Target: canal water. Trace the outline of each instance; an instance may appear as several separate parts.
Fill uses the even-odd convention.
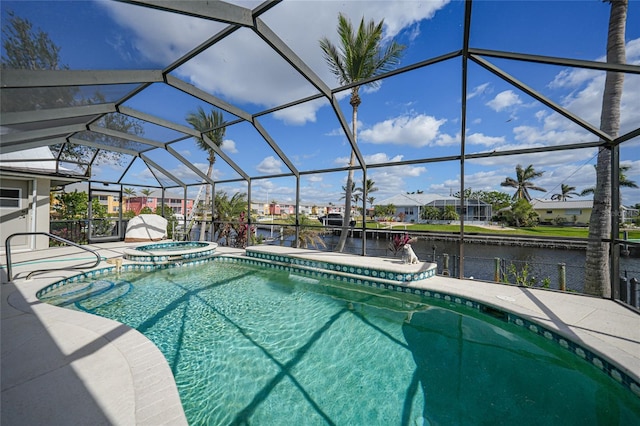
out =
[[[500,259],[499,264],[502,279],[512,283],[516,283],[516,277],[522,279],[525,275],[534,286],[547,286],[552,289],[559,289],[561,264],[565,272],[567,290],[579,292],[583,292],[586,252],[582,250],[539,248],[470,243],[464,243],[464,277],[487,281],[494,281],[496,266],[496,258]],[[445,259],[448,255],[449,271],[451,276],[461,276],[458,268],[459,246],[458,242],[428,240],[421,238],[411,246],[421,261],[435,261],[438,266],[438,274],[443,274]],[[396,256],[390,248],[388,239],[367,238],[366,252],[367,256],[396,257],[400,260],[400,252]],[[620,272],[623,277],[640,279],[640,258],[636,252],[632,256],[620,257]],[[358,254],[362,253],[362,238],[348,238],[344,252]],[[332,250],[338,242],[339,236],[328,234],[323,238],[327,246],[324,250]],[[291,245],[289,240],[281,241],[277,238],[269,244]],[[266,237],[270,236],[259,229],[259,233]]]
[[[496,269],[496,259],[499,259],[500,280],[514,284],[525,277],[532,286],[560,289],[561,267],[564,271],[566,290],[582,293],[584,289],[586,250],[526,247],[477,243],[465,243],[463,261],[464,277],[485,281],[494,281]],[[459,243],[454,241],[444,241],[421,238],[411,246],[421,261],[437,262],[437,274],[443,274],[447,257],[449,276],[461,277],[458,267],[459,261]],[[628,280],[634,278],[640,280],[640,249],[635,248],[629,256],[620,256],[620,275]],[[367,238],[366,256],[397,257],[400,261],[400,253],[396,254],[389,248],[390,239],[380,238]],[[258,228],[258,234],[265,238],[265,244],[292,246],[292,237],[280,239],[280,227],[275,226],[274,230]],[[361,255],[362,251],[362,238],[347,238],[344,252]],[[326,248],[316,247],[320,250],[332,251],[338,243],[339,235],[328,233],[323,235]],[[198,233],[191,233],[192,240],[198,240]]]

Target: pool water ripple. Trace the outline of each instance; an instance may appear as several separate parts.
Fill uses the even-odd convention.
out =
[[[270,271],[246,265],[214,262],[180,271],[168,269],[152,273],[124,273],[120,278],[109,277],[114,286],[130,282],[131,290],[123,297],[99,296],[92,311],[140,329],[162,350],[174,373],[187,417],[191,424],[224,425],[230,424],[379,425],[423,424],[464,424],[575,425],[594,424],[604,420],[606,424],[640,424],[640,400],[588,363],[547,339],[469,308],[412,295],[373,288],[363,289],[332,281],[300,280],[283,271]],[[92,291],[87,282],[69,284],[47,293],[43,299],[63,304],[62,292],[80,297],[74,286]]]

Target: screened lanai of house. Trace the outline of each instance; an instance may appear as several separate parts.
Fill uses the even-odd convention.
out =
[[[6,60],[12,39],[3,29],[3,65],[0,80],[2,173],[47,164],[39,173],[57,176],[61,182],[88,181],[121,194],[124,187],[148,188],[192,198],[206,184],[230,194],[245,192],[250,206],[254,200],[312,204],[343,203],[347,171],[354,170],[354,182],[364,190],[359,202],[366,211],[369,195],[361,182],[375,181],[377,199],[418,189],[451,194],[497,186],[519,163],[547,170],[546,177],[555,179],[543,197],[549,198],[559,185],[584,174],[589,180],[584,186],[595,186],[595,166],[599,151],[611,156],[613,181],[619,178],[620,164],[639,168],[640,114],[637,99],[640,89],[640,6],[631,1],[627,13],[627,63],[606,61],[609,5],[601,2],[492,2],[470,1],[335,2],[309,1],[224,2],[127,0],[98,2],[2,2],[3,28],[16,17],[32,23],[31,32],[43,31],[59,49],[56,66],[26,65]],[[333,75],[318,42],[324,37],[339,46],[337,27],[340,12],[357,26],[362,18],[385,22],[382,46],[394,39],[405,47],[400,63],[376,75],[348,84]],[[600,128],[604,81],[608,73],[625,75],[619,130],[615,135]],[[222,141],[215,141],[186,120],[200,109],[221,115],[222,123],[209,130],[224,129]],[[638,202],[638,193],[611,186],[611,198]],[[361,97],[354,134],[351,96],[356,87]],[[206,151],[198,146],[198,138],[216,154],[211,173]],[[31,46],[18,46],[16,50],[32,55]],[[616,235],[618,223],[614,219],[611,232]],[[460,226],[460,241],[464,239],[464,223]]]

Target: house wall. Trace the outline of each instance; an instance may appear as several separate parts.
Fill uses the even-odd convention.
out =
[[[50,210],[49,206],[50,198],[50,179],[35,179],[36,191],[35,225],[35,232],[50,232]],[[45,249],[49,247],[49,238],[45,236],[36,236],[35,250]]]
[[[15,233],[26,232],[50,232],[49,197],[49,190],[50,180],[45,178],[33,178],[4,175],[0,186],[8,188],[19,188],[21,192],[20,208],[0,208],[2,231],[2,244],[0,251],[4,253],[6,238]],[[46,236],[16,236],[11,241],[11,250],[36,250],[48,248],[50,239]]]
[[[118,196],[108,195],[107,205],[108,213],[109,214],[117,214],[119,213],[120,205],[119,198]]]
[[[566,223],[576,223],[585,224],[589,222],[592,209],[591,208],[573,209],[559,209],[537,208],[535,210],[538,214],[540,218],[540,222],[545,222],[555,223],[556,218],[560,217],[564,219]]]
[[[400,214],[404,214],[403,218],[403,222],[419,222],[420,206],[402,206],[396,208],[396,218],[401,219],[399,218],[403,216]]]

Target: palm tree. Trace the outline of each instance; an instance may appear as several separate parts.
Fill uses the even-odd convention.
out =
[[[291,246],[299,248],[308,248],[311,246],[315,248],[326,247],[326,244],[322,238],[321,231],[313,227],[317,222],[312,220],[305,215],[300,215],[298,219],[298,233],[297,240],[291,242]],[[287,222],[293,226],[284,227],[283,230],[283,235],[285,239],[296,235],[295,227],[294,226],[296,222],[295,216],[291,216]],[[285,240],[281,240],[281,244]]]
[[[124,188],[123,191],[126,194],[127,198],[127,206],[126,210],[129,211],[130,209],[130,198],[134,197],[138,194],[137,193],[134,188],[127,187],[129,188]]]
[[[529,202],[532,200],[528,190],[545,191],[547,190],[536,186],[530,181],[543,175],[544,171],[536,172],[532,165],[530,165],[524,170],[519,163],[516,167],[516,179],[508,177],[499,185],[506,187],[512,187],[517,189],[512,198],[514,200],[524,199]]]
[[[355,188],[355,191],[361,194],[365,194],[365,192],[368,196],[370,193],[378,191],[378,187],[375,187],[375,182],[371,179],[367,179],[364,185],[364,188],[362,187]]]
[[[226,245],[228,246],[234,229],[234,219],[239,218],[242,213],[246,213],[247,203],[246,193],[235,193],[230,199],[226,192],[219,192],[215,194],[215,211],[213,217],[214,221],[221,222],[220,226],[220,230],[217,237],[217,241],[225,240]]]
[[[198,107],[197,113],[191,113],[187,116],[186,120],[192,127],[203,135],[196,138],[197,144],[199,148],[207,153],[207,159],[209,163],[207,172],[207,176],[210,180],[213,172],[213,166],[216,160],[215,151],[212,147],[205,142],[204,136],[208,137],[217,147],[221,147],[226,131],[224,124],[223,115],[220,111],[212,110],[210,114],[207,114],[202,107]],[[200,231],[200,241],[205,241],[206,214],[203,214],[210,205],[211,195],[211,186],[206,184],[205,200]],[[215,233],[215,224],[213,233]]]
[[[347,191],[347,187],[346,185],[342,186],[342,189],[345,194],[350,193],[351,193],[351,199],[354,204],[357,204],[361,197],[361,193],[357,192],[358,189],[356,188],[355,184],[356,183],[352,181],[351,183],[351,187],[349,191]],[[340,199],[344,199],[346,197],[342,195]]]
[[[585,269],[585,293],[610,298],[611,296],[611,280],[609,256],[610,243],[605,241],[610,238],[611,228],[611,147],[602,147],[598,154],[596,169],[596,184],[592,210],[589,223],[589,238],[587,247]],[[602,105],[600,129],[614,139],[618,136],[620,124],[620,104],[623,91],[624,73],[608,71],[606,74]],[[610,1],[611,7],[608,28],[607,49],[607,63],[624,64],[626,60],[625,43],[625,32],[628,4],[628,0]]]
[[[368,196],[370,197],[367,197],[367,202],[371,205],[369,206],[373,207],[374,202],[376,198],[372,196]]]
[[[561,193],[553,194],[551,198],[552,200],[565,201],[569,198],[572,198],[572,195],[578,196],[581,195],[575,192],[576,187],[570,186],[566,184],[561,184]]]
[[[359,187],[354,190],[356,191],[363,196],[365,195],[366,193],[367,197],[366,201],[373,207],[373,203],[375,199],[375,197],[373,197],[369,196],[370,193],[378,191],[378,187],[375,187],[375,182],[371,179],[367,179],[364,183],[363,187]],[[363,219],[366,215],[366,211],[363,215]]]
[[[144,207],[146,207],[148,202],[148,197],[155,191],[145,188],[140,191],[145,197],[144,203]]]
[[[636,182],[628,179],[626,176],[626,172],[630,170],[631,166],[629,165],[619,165],[619,187],[634,188],[639,188]],[[583,190],[580,194],[580,196],[583,196],[595,193],[595,187],[591,187]]]
[[[399,63],[403,51],[405,47],[392,40],[384,49],[382,45],[383,25],[383,20],[376,24],[372,20],[365,24],[364,16],[361,20],[356,33],[350,20],[340,13],[338,17],[338,33],[340,41],[340,47],[335,46],[328,38],[324,37],[319,41],[325,59],[331,71],[337,78],[341,85],[350,84],[379,75],[390,70]],[[345,213],[341,236],[335,251],[342,252],[348,235],[348,225],[350,221],[351,205],[352,198],[351,194],[354,172],[351,168],[348,172],[345,199]],[[354,143],[357,143],[357,113],[361,100],[358,85],[351,88],[350,104],[352,108],[352,130]],[[349,164],[352,168],[355,164],[355,153],[352,149]],[[366,84],[372,86],[380,83],[376,81]]]

